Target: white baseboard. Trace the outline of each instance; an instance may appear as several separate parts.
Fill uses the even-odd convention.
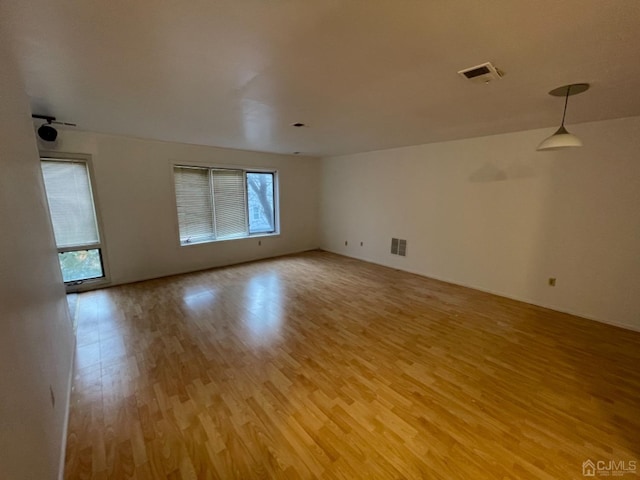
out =
[[[81,293],[89,291],[140,282],[162,278],[204,271],[213,269],[226,267],[275,258],[302,253],[315,250],[320,250],[320,247],[313,247],[298,250],[288,251],[271,255],[252,257],[245,260],[234,261],[229,263],[223,262],[212,264],[208,266],[189,268],[169,273],[162,273],[142,276],[138,278],[125,279],[117,281],[113,281],[107,284],[97,285],[93,287],[89,286],[83,289],[79,289],[76,293]]]
[[[397,270],[403,271],[424,277],[479,291],[533,305],[562,313],[564,313],[589,320],[633,331],[640,332],[640,326],[632,325],[616,322],[587,315],[583,313],[541,304],[533,302],[532,300],[500,292],[482,288],[461,282],[437,276],[427,275],[421,272],[407,268],[400,268],[396,266],[392,266],[366,258],[353,255],[348,255],[342,252],[335,251],[321,247],[321,250],[338,255]]]

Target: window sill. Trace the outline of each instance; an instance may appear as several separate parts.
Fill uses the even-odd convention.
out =
[[[104,288],[110,284],[110,279],[106,277],[100,277],[102,278],[91,279],[85,280],[80,283],[65,283],[65,288],[67,293],[76,293],[88,290],[99,288]]]
[[[181,242],[179,244],[180,247],[187,247],[201,245],[205,245],[215,243],[234,241],[249,240],[258,238],[258,239],[266,237],[275,237],[280,235],[280,232],[276,232],[272,233],[258,233],[248,236],[228,238],[220,239],[204,240],[185,243]]]

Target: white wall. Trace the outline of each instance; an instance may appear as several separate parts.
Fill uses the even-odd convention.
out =
[[[124,283],[318,248],[319,160],[314,158],[270,154],[156,141],[70,130],[61,130],[56,148],[40,146],[58,152],[91,154],[95,175],[96,193],[102,217],[112,284]],[[280,236],[260,237],[261,247],[256,238],[218,242],[181,247],[178,241],[177,217],[173,184],[171,161],[250,167],[276,168],[279,172],[280,194]]]
[[[322,248],[339,253],[614,324],[640,330],[640,117],[573,125],[570,130],[583,139],[585,146],[579,149],[551,152],[535,152],[536,145],[555,129],[545,129],[322,159]],[[408,256],[404,258],[389,254],[391,236],[408,239]],[[557,277],[557,287],[547,286],[548,277]]]
[[[58,475],[61,461],[73,355],[73,335],[51,226],[46,206],[35,139],[33,133],[27,98],[13,61],[4,50],[6,42],[0,41],[0,160],[0,478],[9,480],[55,479]],[[56,400],[54,407],[51,401],[50,386]]]

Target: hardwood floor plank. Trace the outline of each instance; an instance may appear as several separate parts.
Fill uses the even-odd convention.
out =
[[[504,298],[343,257],[318,251],[88,292],[77,295],[78,340],[65,463],[65,479],[227,479],[282,478],[290,479],[415,478],[448,479],[532,478],[541,479],[582,478],[583,460],[625,461],[640,459],[640,334]]]

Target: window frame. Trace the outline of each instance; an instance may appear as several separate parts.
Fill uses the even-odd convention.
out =
[[[246,199],[246,212],[248,236],[267,236],[277,234],[279,231],[279,220],[277,217],[279,209],[279,206],[276,201],[277,193],[277,175],[275,171],[268,171],[246,170],[244,173],[245,193]],[[251,218],[249,206],[249,183],[248,174],[270,174],[272,177],[273,203],[274,214],[273,219],[274,229],[269,232],[259,232],[251,233]]]
[[[255,238],[274,236],[280,235],[279,171],[275,168],[261,167],[250,167],[226,164],[215,164],[189,161],[189,162],[169,160],[171,191],[173,192],[174,210],[174,221],[175,235],[178,247],[188,247],[206,245],[214,243],[232,241],[240,241]],[[249,232],[249,205],[248,196],[247,173],[268,173],[273,175],[274,228],[274,232],[264,233],[249,233],[245,236],[219,239],[215,238],[195,242],[183,243],[180,237],[180,226],[178,214],[178,209],[175,178],[175,168],[204,168],[209,170],[209,176],[210,182],[212,182],[211,171],[220,170],[239,170],[243,172],[243,181],[245,197],[246,231]],[[213,231],[216,236],[215,217]],[[213,207],[214,203],[213,193],[211,193],[212,196],[211,201]]]
[[[79,246],[63,247],[56,247],[58,255],[58,264],[61,270],[59,262],[59,253],[97,249],[99,252],[103,273],[103,277],[68,282],[64,282],[67,293],[73,293],[107,285],[111,283],[110,271],[109,266],[106,243],[106,239],[103,224],[99,199],[97,193],[92,158],[91,154],[86,154],[44,151],[39,151],[40,162],[49,160],[59,162],[84,163],[86,167],[96,220],[96,224],[98,232],[98,242],[96,243]],[[41,174],[43,191],[47,205],[47,211],[50,224],[53,232],[53,225],[50,213],[42,169],[40,169]]]

